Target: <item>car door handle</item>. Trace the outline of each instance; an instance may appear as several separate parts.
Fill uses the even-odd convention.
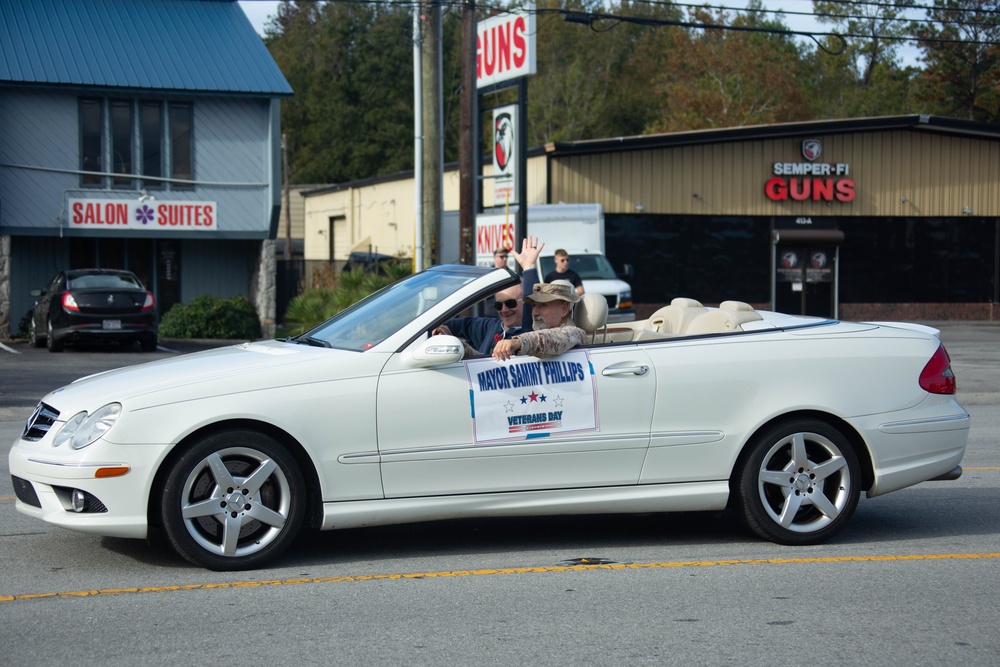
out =
[[[640,365],[638,366],[605,368],[602,372],[602,376],[610,376],[630,374],[641,376],[646,374],[649,370],[649,366],[645,365]]]

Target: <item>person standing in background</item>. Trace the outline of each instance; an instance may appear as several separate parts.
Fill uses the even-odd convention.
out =
[[[570,282],[575,288],[577,295],[583,295],[585,291],[583,286],[582,279],[576,272],[569,268],[569,257],[568,252],[564,249],[559,249],[554,252],[555,269],[544,276],[544,283],[550,283],[556,280],[565,280]]]

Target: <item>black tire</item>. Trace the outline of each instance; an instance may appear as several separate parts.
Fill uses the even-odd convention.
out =
[[[158,341],[156,336],[140,338],[140,347],[141,351],[146,352],[155,352],[157,349]]]
[[[302,474],[294,458],[273,438],[255,431],[233,430],[210,435],[198,442],[172,464],[162,491],[160,513],[163,527],[171,544],[179,554],[193,563],[213,570],[228,571],[256,568],[279,555],[296,537],[304,517],[306,496]]]
[[[36,348],[39,348],[45,346],[46,342],[45,338],[38,333],[36,323],[34,317],[32,316],[29,327],[30,339],[31,345]]]
[[[797,420],[779,424],[762,433],[748,445],[749,455],[733,476],[734,507],[741,521],[759,537],[784,545],[805,545],[822,543],[844,527],[856,508],[860,494],[861,474],[856,454],[845,436],[829,424],[813,420]]]
[[[53,332],[51,320],[47,320],[47,329],[46,346],[49,351],[55,353],[64,351],[64,344],[62,340],[57,340]]]

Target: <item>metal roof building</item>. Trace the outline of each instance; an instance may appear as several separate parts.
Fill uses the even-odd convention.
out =
[[[158,91],[234,95],[290,96],[293,91],[235,0],[1,0],[0,11],[0,84],[95,87],[137,91],[154,89]]]
[[[248,297],[255,305],[266,334],[273,325],[275,309],[275,246],[281,202],[280,100],[293,92],[236,0],[0,0],[0,338],[16,334],[32,304],[31,290],[42,288],[56,271],[75,268],[121,268],[133,270],[155,295],[160,314],[199,295]]]

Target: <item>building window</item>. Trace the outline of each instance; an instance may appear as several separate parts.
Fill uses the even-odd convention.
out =
[[[79,107],[81,142],[81,171],[94,173],[81,174],[81,186],[89,187],[135,188],[137,180],[142,188],[191,189],[192,183],[171,183],[163,179],[165,175],[181,181],[193,181],[193,105],[189,103],[143,100],[80,98]]]
[[[169,110],[171,157],[171,167],[170,174],[171,178],[186,180],[193,180],[192,155],[192,105],[188,103],[170,103]]]
[[[87,172],[102,172],[103,139],[102,104],[100,99],[85,98],[80,100],[81,156],[81,170]],[[102,186],[103,178],[98,174],[83,174],[80,182],[84,186]]]
[[[133,161],[132,157],[133,115],[133,104],[131,100],[109,100],[111,126],[112,172],[116,174],[123,174],[127,176],[115,176],[112,181],[113,187],[133,187],[132,169]]]
[[[161,178],[163,174],[163,112],[161,102],[141,102],[140,107],[140,136],[142,160],[142,174],[154,178]],[[164,185],[161,180],[142,180],[142,188],[147,189],[160,189]]]

